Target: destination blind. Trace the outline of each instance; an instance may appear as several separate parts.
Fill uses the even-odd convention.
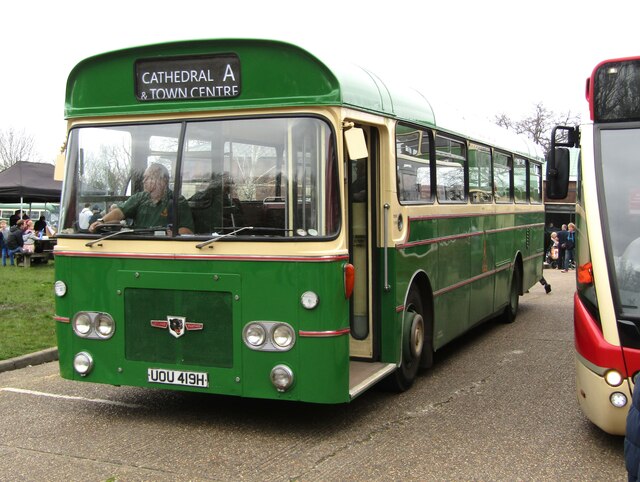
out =
[[[227,98],[237,97],[241,90],[240,62],[238,56],[231,54],[224,55],[138,60],[135,67],[136,79],[136,97],[141,101],[180,100]]]

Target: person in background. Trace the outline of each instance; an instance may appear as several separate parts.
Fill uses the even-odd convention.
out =
[[[93,224],[95,222],[100,218],[102,217],[102,214],[99,206],[95,204],[92,208],[92,213],[93,213],[89,221],[89,225]]]
[[[2,260],[2,265],[6,267],[6,259],[8,254],[7,251],[7,243],[9,235],[9,228],[5,220],[0,220],[0,245]]]
[[[558,239],[558,269],[562,270],[564,267],[564,262],[566,245],[566,241],[568,233],[568,229],[566,224],[563,224],[561,230],[557,231]]]
[[[21,210],[16,210],[13,215],[10,216],[9,221],[9,225],[10,227],[16,225],[16,222],[20,219],[21,219],[22,214]]]
[[[9,257],[10,261],[10,265],[14,266],[14,255],[17,253],[22,253],[24,243],[23,234],[27,227],[25,221],[19,219],[14,226],[11,226],[10,233],[8,237],[7,246],[7,253]]]
[[[34,222],[30,219],[24,222],[24,226],[26,226],[23,232],[23,252],[35,252],[35,243],[38,238],[38,234],[36,232],[34,228]]]
[[[85,203],[83,210],[79,213],[78,225],[81,230],[88,230],[90,225],[90,220],[93,214],[92,210],[90,208],[90,203]]]
[[[572,222],[568,224],[568,229],[565,241],[561,244],[564,248],[564,258],[561,260],[563,264],[563,268],[562,272],[567,272],[571,265],[574,259],[575,237],[575,226]]]
[[[37,233],[42,232],[44,236],[45,233],[46,227],[47,226],[46,219],[44,215],[43,215],[35,222],[34,226],[34,229]]]

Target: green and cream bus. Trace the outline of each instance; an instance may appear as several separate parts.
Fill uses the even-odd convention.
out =
[[[64,378],[100,383],[324,403],[346,403],[383,379],[398,391],[410,387],[420,368],[432,365],[434,352],[479,323],[500,315],[507,323],[515,318],[520,295],[542,278],[544,213],[541,194],[541,155],[535,145],[496,128],[463,124],[447,110],[436,111],[418,91],[397,89],[361,67],[326,63],[295,45],[265,40],[205,40],[170,43],[116,51],[85,59],[72,70],[67,83],[65,111],[68,124],[60,230],[56,252],[56,321],[61,373]],[[143,171],[156,162],[169,169],[173,204],[163,226],[136,226],[135,218],[104,225],[95,233],[78,228],[78,215],[87,202],[104,213],[143,190]],[[187,201],[193,221],[192,234],[180,234],[173,227],[181,224],[177,203]]]

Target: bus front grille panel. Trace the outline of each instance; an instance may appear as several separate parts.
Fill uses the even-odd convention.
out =
[[[125,289],[125,356],[127,360],[180,365],[193,365],[228,368],[233,366],[233,330],[232,295],[228,292],[221,292],[155,289],[131,289]]]

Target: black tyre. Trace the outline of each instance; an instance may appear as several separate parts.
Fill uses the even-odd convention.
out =
[[[386,381],[387,388],[397,391],[405,391],[411,387],[420,367],[430,366],[433,362],[432,335],[431,323],[425,322],[422,300],[417,289],[412,288],[407,299],[403,324],[403,339],[401,364],[394,373],[389,376]]]
[[[513,272],[512,278],[510,286],[510,291],[508,303],[504,310],[501,318],[504,323],[513,323],[515,320],[518,312],[520,291],[520,271],[517,265],[515,266]]]

